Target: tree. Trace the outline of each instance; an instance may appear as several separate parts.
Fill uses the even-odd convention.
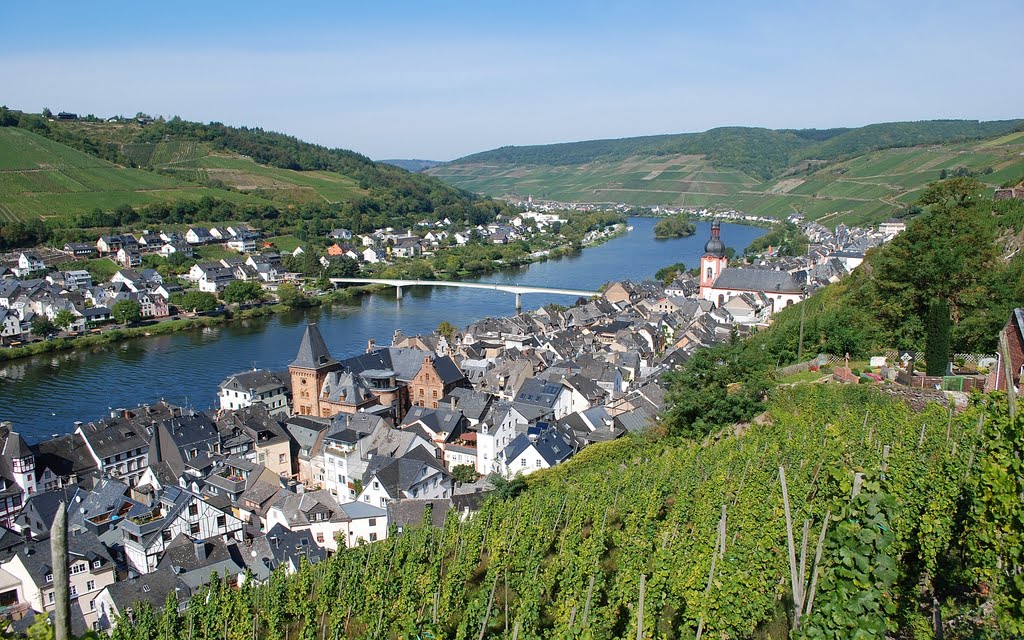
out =
[[[680,275],[686,272],[686,265],[682,262],[678,262],[659,269],[655,274],[655,279],[660,280],[667,288]]]
[[[57,327],[63,330],[67,330],[70,325],[75,322],[76,316],[68,310],[62,310],[54,316],[53,324]]]
[[[290,283],[284,283],[277,288],[277,293],[280,304],[294,308],[304,306],[309,302],[301,289]]]
[[[450,345],[454,344],[457,328],[448,321],[442,321],[435,330],[440,335],[445,337]]]
[[[478,475],[473,465],[465,464],[467,465],[457,465],[452,468],[452,475],[455,481],[461,483],[472,483],[476,481],[478,477]]]
[[[137,322],[141,319],[141,307],[139,303],[133,300],[121,300],[114,304],[111,310],[111,315],[118,324],[131,324]]]
[[[43,316],[37,316],[31,321],[30,328],[31,333],[39,337],[44,337],[55,332],[56,328],[52,322]]]
[[[172,295],[171,302],[180,309],[184,309],[194,312],[206,312],[211,311],[217,308],[218,303],[215,295],[207,292],[193,291]]]
[[[52,111],[47,107],[43,107],[41,114],[44,118],[51,118],[53,114],[52,115]]]
[[[257,282],[252,281],[234,280],[226,286],[221,294],[221,298],[225,303],[232,304],[240,304],[263,301],[264,295],[264,291]]]
[[[965,176],[959,176],[935,182],[929,183],[928,187],[919,200],[920,204],[929,205],[935,204],[944,209],[951,201],[955,206],[962,207],[967,206],[975,196],[984,189],[985,185],[973,177]]]
[[[950,336],[951,326],[949,305],[943,298],[934,299],[929,307],[925,323],[926,333],[925,354],[927,374],[931,376],[944,376],[948,367],[950,351]]]

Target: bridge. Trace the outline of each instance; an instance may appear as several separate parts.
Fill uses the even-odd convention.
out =
[[[523,285],[432,280],[410,280],[367,278],[329,278],[333,284],[380,284],[396,288],[396,297],[401,300],[403,288],[415,286],[435,286],[480,289],[515,293],[515,307],[518,311],[522,308],[521,301],[522,294],[539,293],[589,298],[600,295],[600,291],[554,288]]]

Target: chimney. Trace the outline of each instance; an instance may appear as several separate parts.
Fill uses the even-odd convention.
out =
[[[207,558],[207,553],[205,541],[201,539],[193,540],[196,558],[201,561],[205,561]]]
[[[366,353],[371,353],[374,351],[375,347],[375,340],[372,338],[368,340],[367,346]]]

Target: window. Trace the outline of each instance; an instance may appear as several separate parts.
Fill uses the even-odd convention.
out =
[[[225,528],[226,526],[226,515],[220,515],[222,516],[217,516],[216,521],[217,526],[220,528]]]
[[[193,535],[199,535],[200,533],[200,525],[197,521],[197,523],[192,523],[190,526],[190,533]]]
[[[95,582],[94,580],[91,580],[87,581],[86,586],[87,592],[91,592],[91,591],[95,590]]]
[[[77,586],[75,585],[70,585],[70,596],[74,597],[78,595],[77,592]]]
[[[368,522],[369,522],[369,526],[376,526],[376,519],[374,518],[370,518]]]
[[[48,604],[54,604],[55,595],[52,591],[47,594],[47,598]]]
[[[316,535],[316,539],[318,543],[324,543],[324,533],[319,531]]]
[[[86,562],[79,562],[72,565],[70,569],[70,574],[74,575],[80,573],[87,571],[88,563]]]
[[[380,486],[378,481],[374,481],[373,486],[374,489],[379,489],[379,485]]]
[[[89,601],[89,610],[91,611],[95,611],[96,609],[96,604],[94,599]],[[94,629],[98,631],[98,622],[94,622]]]
[[[189,507],[188,512],[190,516],[197,516],[199,511],[198,503],[193,502]]]
[[[279,454],[279,464],[285,464],[286,462],[286,454],[282,453],[283,454]]]
[[[372,543],[373,542],[377,540],[377,534],[375,533],[370,533],[369,535],[369,539]]]
[[[521,467],[526,467],[526,460],[527,459],[523,458],[521,460]]]
[[[537,459],[535,465],[537,469],[541,468],[541,460]]]
[[[438,392],[436,389],[432,391],[432,397],[436,399],[438,396]]]
[[[49,583],[53,581],[53,574],[51,573],[47,573],[44,579],[46,583]]]

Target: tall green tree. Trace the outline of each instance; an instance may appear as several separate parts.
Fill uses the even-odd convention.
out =
[[[60,329],[65,330],[75,321],[75,315],[67,310],[62,310],[54,316],[53,324]]]
[[[207,292],[193,291],[189,291],[178,294],[172,296],[170,302],[182,310],[193,312],[207,312],[216,309],[218,304],[217,298],[214,294]]]
[[[257,282],[249,280],[235,280],[228,284],[221,293],[221,298],[225,303],[232,304],[243,304],[247,303],[258,302],[264,299],[264,292],[262,288]]]
[[[118,324],[131,324],[137,322],[141,319],[141,307],[139,303],[133,300],[121,300],[114,304],[111,310],[111,315]]]

